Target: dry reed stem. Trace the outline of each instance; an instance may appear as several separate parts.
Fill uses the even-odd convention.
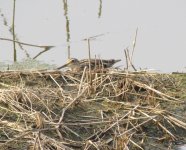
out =
[[[83,72],[80,83],[78,93],[79,96],[83,83],[84,78],[85,76],[86,68],[86,66],[83,71]]]

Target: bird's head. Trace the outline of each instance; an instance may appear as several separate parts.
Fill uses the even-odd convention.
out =
[[[67,62],[62,66],[57,68],[59,69],[67,67],[71,68],[73,71],[75,68],[79,68],[80,63],[78,59],[74,58],[71,58],[67,60]]]
[[[78,59],[74,58],[71,58],[67,60],[67,62],[60,68],[68,67],[72,69],[73,69],[78,67],[80,63]]]
[[[68,65],[71,64],[78,64],[79,62],[79,60],[75,58],[71,58],[69,59],[68,59],[66,64]]]

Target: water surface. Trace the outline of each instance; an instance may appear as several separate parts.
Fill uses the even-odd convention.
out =
[[[158,0],[154,1],[142,0],[117,0],[113,1],[95,0],[80,0],[76,1],[70,0],[17,0],[16,4],[15,31],[19,41],[39,45],[51,45],[55,47],[37,57],[37,59],[51,64],[61,65],[66,61],[68,57],[84,58],[88,58],[88,47],[86,39],[93,36],[97,37],[91,40],[91,57],[98,57],[106,59],[114,58],[124,60],[117,65],[124,67],[125,63],[124,49],[128,48],[132,51],[132,43],[134,39],[136,30],[138,27],[138,32],[136,45],[133,58],[133,62],[136,68],[145,68],[159,70],[163,72],[179,71],[183,71],[186,63],[185,55],[186,44],[185,40],[186,30],[186,8],[185,10],[186,1],[182,0],[178,1],[172,0]],[[0,37],[12,39],[12,36],[9,30],[12,24],[13,0],[0,0],[0,7],[1,12],[0,23]],[[0,41],[0,61],[4,62],[13,60],[13,46],[12,42]],[[43,49],[27,46],[23,46],[24,51],[17,45],[16,45],[18,61],[28,57],[34,58]]]

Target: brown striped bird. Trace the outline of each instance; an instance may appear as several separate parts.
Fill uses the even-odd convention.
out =
[[[71,68],[71,70],[75,71],[79,71],[84,69],[85,67],[89,68],[89,59],[85,59],[79,60],[75,58],[71,58],[69,59],[68,59],[67,63],[62,66],[57,68],[57,69],[61,69],[67,67]],[[111,59],[107,60],[101,59],[90,59],[90,65],[91,69],[96,69],[109,68],[111,67],[116,63],[122,60],[118,59],[119,60]]]

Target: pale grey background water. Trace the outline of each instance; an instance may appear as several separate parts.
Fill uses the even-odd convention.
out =
[[[63,0],[16,0],[16,13],[15,30],[19,40],[24,42],[41,45],[52,45],[57,46],[39,57],[37,59],[49,63],[59,65],[63,64],[67,58],[67,35],[66,24],[69,19],[69,33],[70,37],[68,40],[70,41],[71,57],[82,58],[88,58],[87,43],[82,39],[101,34],[105,35],[98,37],[93,41],[91,41],[91,52],[93,58],[96,55],[104,59],[114,58],[123,60],[119,65],[124,66],[124,54],[123,50],[127,47],[131,48],[137,26],[138,28],[138,33],[136,46],[133,59],[133,63],[137,67],[159,70],[163,72],[180,71],[185,71],[186,61],[185,57],[186,45],[186,0],[101,0],[68,0],[67,14],[65,15],[64,5]],[[4,41],[0,41],[0,62],[13,61],[13,47],[12,43]],[[0,9],[6,19],[7,19],[8,25],[12,25],[12,16],[13,0],[0,0]],[[0,37],[9,38],[13,39],[7,27],[3,23],[3,18],[1,15],[0,20]],[[42,49],[30,47],[23,46],[33,58]],[[26,57],[25,53],[17,47],[17,55],[18,61]]]

